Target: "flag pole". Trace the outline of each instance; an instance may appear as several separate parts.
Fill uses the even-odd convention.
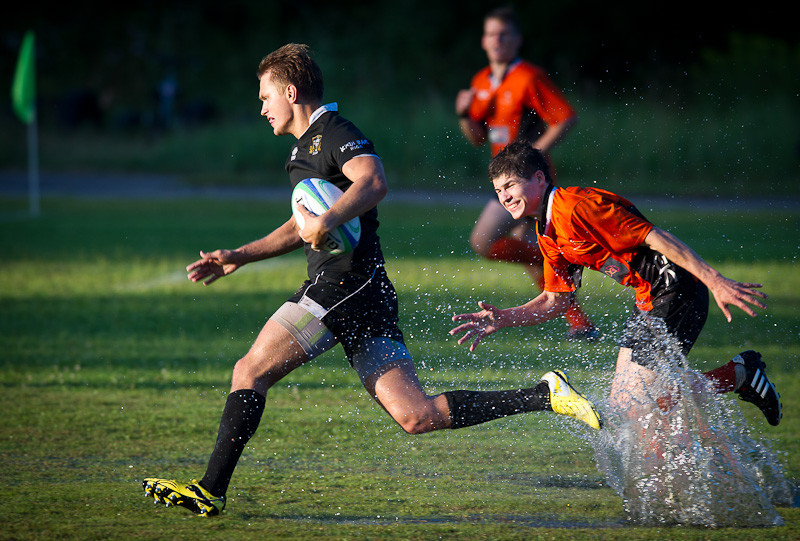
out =
[[[36,110],[35,107],[32,120],[28,125],[28,173],[29,195],[29,210],[32,217],[38,217],[40,214],[40,197],[38,151],[38,124]]]

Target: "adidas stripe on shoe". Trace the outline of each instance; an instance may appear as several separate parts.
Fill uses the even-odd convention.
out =
[[[755,404],[762,412],[770,425],[777,426],[782,418],[782,405],[780,401],[780,396],[773,383],[769,381],[765,373],[765,364],[761,359],[761,353],[749,350],[735,356],[733,362],[744,367],[746,376],[743,385],[736,391],[742,400]]]

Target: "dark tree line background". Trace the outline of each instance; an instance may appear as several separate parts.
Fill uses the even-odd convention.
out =
[[[287,142],[246,130],[259,121],[255,71],[262,56],[288,42],[309,43],[325,74],[326,100],[334,101],[373,138],[400,181],[426,184],[440,176],[481,175],[487,155],[465,147],[451,110],[454,96],[487,61],[480,45],[483,15],[496,6],[513,4],[521,17],[525,39],[521,56],[543,66],[577,104],[582,118],[579,131],[556,151],[570,153],[561,170],[578,178],[585,174],[608,179],[685,177],[688,191],[723,185],[747,190],[749,177],[771,182],[777,177],[793,192],[800,163],[800,129],[786,120],[800,109],[795,103],[800,92],[800,33],[785,4],[749,5],[747,9],[710,2],[649,3],[629,0],[607,3],[566,0],[558,2],[433,2],[418,0],[391,2],[259,0],[130,1],[126,2],[31,3],[10,8],[0,28],[0,81],[10,88],[20,42],[27,29],[36,31],[39,122],[43,135],[44,166],[167,171],[192,174],[195,182],[262,182],[265,170],[280,172],[270,164],[282,163]],[[25,166],[25,131],[12,115],[9,98],[0,109],[0,169]],[[179,138],[169,140],[152,138],[177,125],[184,129]],[[614,134],[606,123],[618,123]],[[705,188],[696,182],[705,176]]]
[[[214,115],[235,116],[252,112],[255,98],[253,75],[259,58],[289,40],[310,43],[326,73],[329,94],[357,89],[410,101],[430,93],[454,94],[486,60],[479,46],[482,16],[496,3],[469,1],[459,3],[412,1],[370,3],[345,0],[334,2],[271,0],[198,1],[162,1],[47,3],[15,7],[2,26],[2,78],[10,84],[19,43],[26,29],[37,31],[39,87],[43,123],[69,120],[68,106],[85,108],[83,120],[101,122],[116,117],[118,121],[150,106],[161,84],[169,84],[171,77],[178,83],[183,113],[200,119]],[[680,85],[682,71],[697,61],[702,50],[725,48],[732,33],[752,34],[795,45],[800,34],[786,7],[753,5],[744,11],[729,4],[719,7],[704,6],[705,2],[644,3],[626,0],[610,3],[567,0],[559,2],[518,2],[516,7],[523,21],[526,37],[522,55],[546,67],[565,86],[572,84],[612,92],[629,84],[656,88]]]

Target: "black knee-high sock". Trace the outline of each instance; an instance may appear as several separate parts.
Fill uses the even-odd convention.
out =
[[[547,382],[542,381],[535,387],[526,389],[499,391],[470,391],[462,390],[445,392],[451,415],[451,428],[456,429],[471,426],[504,417],[525,412],[545,410],[552,411],[550,403],[550,390]]]
[[[258,426],[265,407],[265,397],[253,390],[242,390],[231,393],[227,398],[220,423],[216,444],[209,461],[205,475],[199,484],[215,496],[222,496],[226,493],[232,474],[241,455],[248,441],[254,434]]]

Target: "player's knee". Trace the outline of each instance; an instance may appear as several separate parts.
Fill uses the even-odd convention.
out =
[[[243,388],[252,388],[261,390],[265,392],[275,383],[280,379],[280,376],[266,369],[256,360],[249,356],[245,356],[237,361],[234,366],[232,377],[232,381],[236,387]]]
[[[470,245],[473,251],[477,254],[483,257],[488,257],[490,252],[491,243],[489,239],[487,239],[485,234],[473,234],[470,238]]]
[[[253,388],[257,377],[252,365],[245,357],[236,362],[233,369],[232,380],[237,387],[249,388]]]

